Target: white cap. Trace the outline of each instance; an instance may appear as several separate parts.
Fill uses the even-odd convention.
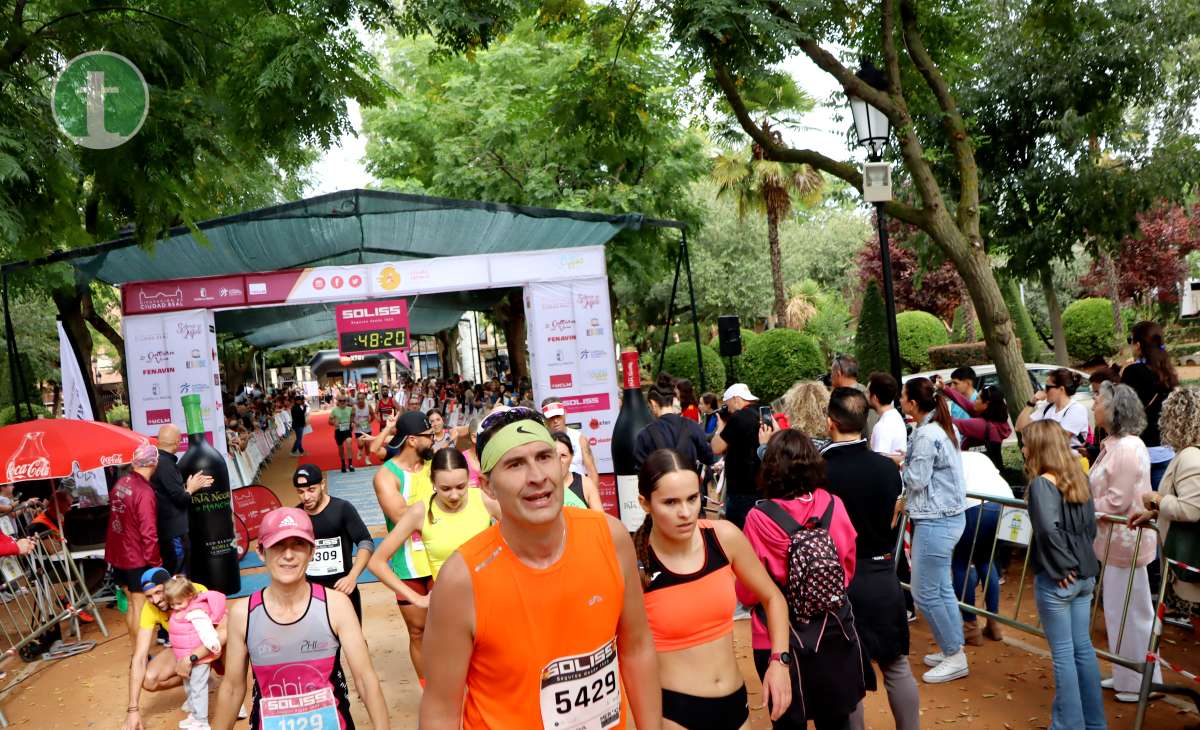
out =
[[[544,418],[552,418],[558,416],[566,416],[566,411],[564,405],[560,402],[556,401],[545,405],[542,410]]]
[[[747,385],[743,383],[736,383],[725,390],[722,400],[726,402],[735,397],[739,397],[747,401],[755,401],[760,400],[752,394]]]

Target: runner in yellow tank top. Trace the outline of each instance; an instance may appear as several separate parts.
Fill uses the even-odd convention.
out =
[[[499,514],[498,507],[477,488],[469,486],[469,472],[465,456],[455,448],[447,448],[435,453],[430,472],[435,493],[426,509],[421,501],[412,503],[400,522],[393,527],[376,552],[374,561],[370,564],[372,572],[388,587],[397,592],[408,586],[389,570],[389,561],[394,561],[392,554],[401,550],[414,532],[419,529],[434,580],[447,558],[464,543],[488,527]]]

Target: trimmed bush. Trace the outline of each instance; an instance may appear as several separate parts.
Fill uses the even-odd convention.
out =
[[[791,329],[779,328],[758,335],[746,350],[738,365],[739,379],[746,384],[762,403],[768,403],[781,396],[798,381],[816,378],[827,369],[816,340],[810,336]]]
[[[875,281],[870,281],[865,292],[860,312],[854,340],[855,352],[859,365],[860,375],[864,381],[869,374],[875,372],[891,372],[888,348],[885,304],[879,289]]]
[[[0,408],[0,426],[4,426],[16,423],[16,406],[11,404]],[[52,416],[49,410],[39,404],[29,404],[31,405],[36,418],[51,418]],[[22,415],[27,416],[29,411],[23,405],[22,410]]]
[[[985,342],[980,341],[971,343],[946,345],[931,347],[928,350],[930,369],[937,370],[986,364],[991,362]]]
[[[942,321],[928,312],[913,310],[897,314],[897,327],[902,368],[909,373],[921,372],[930,369],[929,348],[949,344],[949,335]]]
[[[1111,301],[1105,298],[1085,298],[1074,302],[1064,310],[1062,317],[1068,351],[1072,358],[1084,362],[1097,358],[1106,358],[1116,353],[1118,348],[1114,334],[1114,322]]]
[[[108,411],[105,417],[107,422],[111,424],[131,424],[129,406],[123,404],[112,407]]]
[[[698,393],[701,392],[700,370],[698,366],[695,343],[690,341],[677,343],[667,348],[663,363],[664,370],[676,378],[687,378],[692,382]],[[712,348],[701,345],[706,380],[705,387],[710,390],[721,390],[725,383],[725,367],[716,351]]]
[[[1042,348],[1031,318],[1021,299],[1018,283],[1013,279],[1005,279],[1001,284],[1002,295],[1013,322],[1014,332],[1020,342],[1020,346],[1023,360],[1028,363],[1041,361]]]

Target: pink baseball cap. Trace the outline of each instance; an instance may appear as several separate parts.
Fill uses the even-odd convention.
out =
[[[273,510],[264,516],[260,527],[259,542],[264,549],[268,548],[289,537],[297,537],[315,545],[314,532],[310,517],[301,509],[292,507],[282,507]]]

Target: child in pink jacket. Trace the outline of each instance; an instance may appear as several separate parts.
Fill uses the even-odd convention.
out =
[[[188,717],[178,726],[185,730],[209,730],[208,715],[208,683],[211,662],[221,653],[221,643],[215,627],[224,618],[226,607],[226,596],[220,592],[208,590],[200,592],[186,576],[176,574],[164,586],[164,595],[172,610],[168,625],[171,647],[177,659],[190,659],[191,669],[186,681]]]

